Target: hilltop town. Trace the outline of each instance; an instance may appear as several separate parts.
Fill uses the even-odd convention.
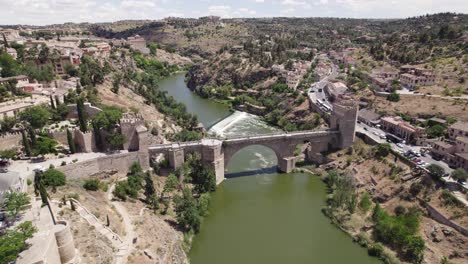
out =
[[[288,173],[300,171],[322,176],[328,187],[327,205],[321,211],[372,255],[387,263],[463,263],[468,256],[466,247],[468,232],[467,196],[468,162],[468,14],[442,13],[405,19],[383,20],[320,18],[285,18],[225,19],[215,16],[145,20],[41,26],[0,26],[0,245],[1,263],[187,263],[191,243],[208,212],[211,195],[223,180],[229,160],[240,149],[255,144],[270,147],[277,156],[278,170]],[[184,71],[187,87],[196,95],[228,106],[231,111],[242,111],[258,116],[267,124],[282,131],[271,135],[251,135],[234,138],[216,136],[183,104],[158,87],[162,80]],[[4,251],[12,240],[19,241]]]

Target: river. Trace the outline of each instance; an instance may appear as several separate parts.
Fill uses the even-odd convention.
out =
[[[209,214],[204,220],[199,234],[195,236],[189,256],[191,264],[300,264],[304,263],[331,264],[369,264],[380,263],[377,259],[369,257],[364,249],[353,243],[350,237],[331,224],[329,220],[321,213],[321,209],[325,204],[326,188],[323,182],[317,177],[301,173],[280,174],[276,172],[277,159],[273,151],[265,147],[255,145],[243,149],[236,154],[226,166],[226,179],[213,195]],[[166,91],[177,100],[185,104],[188,111],[197,115],[205,127],[211,127],[209,133],[225,136],[238,135],[248,135],[277,131],[255,116],[240,112],[230,113],[227,106],[197,96],[188,89],[184,81],[184,74],[176,74],[159,83],[160,89]]]

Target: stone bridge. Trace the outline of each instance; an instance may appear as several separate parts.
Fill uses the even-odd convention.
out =
[[[148,153],[150,158],[163,154],[169,161],[171,168],[178,168],[185,160],[186,155],[192,153],[199,153],[204,164],[214,169],[217,183],[223,182],[224,177],[224,169],[234,155],[240,150],[248,146],[255,145],[262,145],[273,150],[277,157],[279,170],[283,172],[291,172],[295,167],[295,160],[294,153],[298,145],[307,143],[309,146],[306,156],[308,160],[320,163],[322,157],[321,153],[344,148],[350,146],[354,141],[357,116],[357,106],[354,103],[350,104],[335,104],[333,112],[330,118],[330,129],[323,130],[305,131],[286,133],[267,134],[233,138],[206,138],[199,141],[166,144],[149,146]]]

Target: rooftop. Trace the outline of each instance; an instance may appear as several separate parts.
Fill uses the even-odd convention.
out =
[[[372,110],[366,109],[361,109],[358,114],[359,116],[360,117],[367,120],[378,120],[380,116],[380,115],[376,113]]]
[[[466,153],[455,153],[456,156],[460,157],[465,160],[468,160],[468,152],[464,152]]]
[[[457,136],[456,141],[461,142],[467,144],[468,144],[468,137],[458,137]]]
[[[450,144],[446,142],[442,141],[437,141],[432,144],[437,145],[441,147],[441,148],[448,149],[452,147],[453,145]]]
[[[451,129],[455,129],[464,131],[468,131],[468,123],[459,121],[450,126]]]

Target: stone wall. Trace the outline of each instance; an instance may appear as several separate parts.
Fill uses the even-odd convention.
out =
[[[65,166],[57,167],[58,170],[63,172],[68,178],[75,179],[84,179],[89,177],[100,172],[111,171],[118,171],[122,173],[127,173],[129,168],[133,162],[139,162],[144,169],[149,169],[148,160],[148,155],[143,153],[135,152],[128,152],[126,153],[122,153],[114,154],[86,161],[74,163],[69,164]]]
[[[102,111],[100,108],[93,106],[89,103],[84,103],[84,109],[86,113],[87,113],[89,117],[95,116],[97,114]],[[78,118],[77,105],[75,104],[69,104],[71,105],[67,105],[69,112],[68,116],[67,117],[68,119],[72,118],[76,119]]]
[[[418,198],[419,201],[422,206],[426,208],[428,213],[431,218],[440,223],[449,226],[453,228],[465,236],[468,236],[468,230],[460,226],[447,218],[433,207],[424,201],[422,199]]]
[[[52,138],[58,142],[63,145],[68,146],[67,133],[67,131],[65,130],[63,131],[49,131],[48,136]]]
[[[4,135],[0,136],[0,150],[3,150],[15,148],[22,144],[20,142],[22,139],[21,133],[17,132],[18,133],[8,133]]]

